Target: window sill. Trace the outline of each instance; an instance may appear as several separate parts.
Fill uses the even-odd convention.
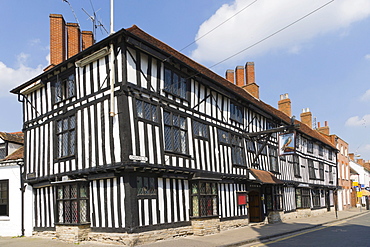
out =
[[[218,215],[214,215],[210,216],[190,216],[190,219],[192,220],[196,220],[200,219],[198,220],[204,219],[208,219],[217,218],[220,216]]]
[[[56,226],[79,226],[88,225],[92,224],[89,222],[85,222],[87,223],[55,223]]]
[[[6,216],[0,216],[0,221],[10,221],[10,217]]]

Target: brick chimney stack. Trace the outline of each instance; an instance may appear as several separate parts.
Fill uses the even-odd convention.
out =
[[[322,128],[320,122],[318,122],[318,126],[317,131],[319,131],[321,133],[325,135],[329,135],[330,133],[330,129],[328,125],[328,121],[326,121],[325,120],[324,125]]]
[[[225,76],[228,81],[242,88],[255,98],[259,99],[259,87],[255,82],[255,78],[254,63],[252,62],[247,62],[245,66],[246,67],[240,66],[235,67],[235,71],[231,70],[227,70]]]
[[[67,40],[68,42],[68,58],[69,58],[77,54],[81,51],[81,34],[79,26],[77,23],[67,23],[67,32],[68,36]]]
[[[61,63],[67,59],[77,54],[83,50],[94,44],[94,39],[92,31],[80,31],[80,26],[76,23],[66,23],[62,15],[58,14],[49,14],[50,24],[50,65],[43,70],[47,70]]]
[[[50,20],[50,61],[51,65],[56,65],[62,62],[66,59],[66,36],[65,27],[66,25],[63,16],[59,14],[50,14],[49,18]]]
[[[228,81],[234,84],[235,80],[235,74],[233,70],[228,69],[226,72],[226,75],[225,76]]]
[[[83,31],[81,32],[82,38],[82,50],[84,50],[89,47],[92,46],[95,42],[94,38],[93,33],[92,31]]]
[[[284,94],[280,95],[280,100],[278,102],[278,110],[282,111],[284,113],[290,117],[292,116],[291,105],[291,100],[289,98],[288,92]]]
[[[236,84],[237,86],[241,87],[245,85],[245,74],[244,67],[242,66],[237,66],[235,70],[235,74]]]
[[[305,124],[311,128],[312,130],[312,113],[311,113],[309,108],[306,108],[302,109],[302,112],[300,116],[301,120],[301,122]]]
[[[255,75],[254,62],[247,62],[245,66],[246,80],[246,85],[242,87],[245,90],[249,93],[254,97],[258,99],[259,99],[259,87],[255,82]]]

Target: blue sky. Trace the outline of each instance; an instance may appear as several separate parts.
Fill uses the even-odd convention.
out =
[[[370,157],[370,0],[303,0],[299,1],[291,0],[190,0],[184,1],[162,0],[155,1],[145,0],[115,0],[115,31],[129,27],[135,24],[148,33],[187,55],[224,77],[226,70],[250,62],[255,62],[256,81],[260,88],[260,99],[276,108],[280,94],[288,93],[292,103],[292,112],[298,119],[303,108],[309,108],[318,123],[328,121],[331,133],[336,134],[350,144],[350,152],[358,153],[367,161]],[[9,90],[39,74],[48,65],[49,47],[49,13],[62,14],[67,22],[76,22],[70,6],[62,0],[24,0],[12,1],[0,0],[0,97],[1,116],[0,123],[0,131],[18,131],[22,129],[22,108],[16,96],[9,94]],[[109,0],[69,0],[80,24],[82,30],[92,30],[92,24],[82,8],[92,14],[94,9],[99,19],[109,31]],[[104,31],[96,29],[97,41],[107,36]],[[213,65],[243,50],[240,54],[216,66]],[[193,45],[183,49],[193,41]]]

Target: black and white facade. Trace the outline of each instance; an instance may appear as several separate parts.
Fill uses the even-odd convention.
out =
[[[297,130],[296,155],[278,157],[278,132],[262,138],[250,134],[288,125],[291,118],[253,97],[243,89],[231,83],[133,26],[128,29],[120,31],[11,91],[18,94],[23,103],[25,144],[25,172],[28,183],[32,184],[34,196],[34,231],[54,231],[58,225],[87,225],[95,232],[137,232],[175,227],[189,226],[196,220],[216,219],[220,224],[234,220],[261,221],[271,214],[278,212],[282,215],[302,209],[325,209],[333,206],[333,190],[336,185],[336,158],[335,147],[314,131],[304,126]]]

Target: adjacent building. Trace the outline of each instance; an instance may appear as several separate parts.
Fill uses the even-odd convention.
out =
[[[34,232],[53,232],[62,239],[71,240],[98,239],[105,237],[101,233],[118,234],[117,241],[144,241],[140,237],[153,230],[157,232],[146,239],[153,240],[175,235],[190,234],[203,235],[236,226],[246,225],[250,222],[275,221],[325,212],[334,208],[333,192],[337,186],[336,147],[314,129],[291,117],[291,103],[287,94],[282,95],[278,110],[260,100],[254,72],[254,62],[227,72],[227,80],[221,77],[133,25],[133,27],[119,31],[103,40],[50,67],[41,74],[11,91],[23,98],[26,182],[34,188]],[[57,27],[64,33],[62,20]],[[69,39],[61,34],[60,39]],[[60,46],[58,53],[66,47]]]
[[[23,132],[12,133],[0,132],[0,236],[28,236],[32,235],[32,217],[33,213],[32,208],[32,187],[25,187],[22,178],[24,161],[23,163]],[[29,205],[26,208],[25,205]]]

